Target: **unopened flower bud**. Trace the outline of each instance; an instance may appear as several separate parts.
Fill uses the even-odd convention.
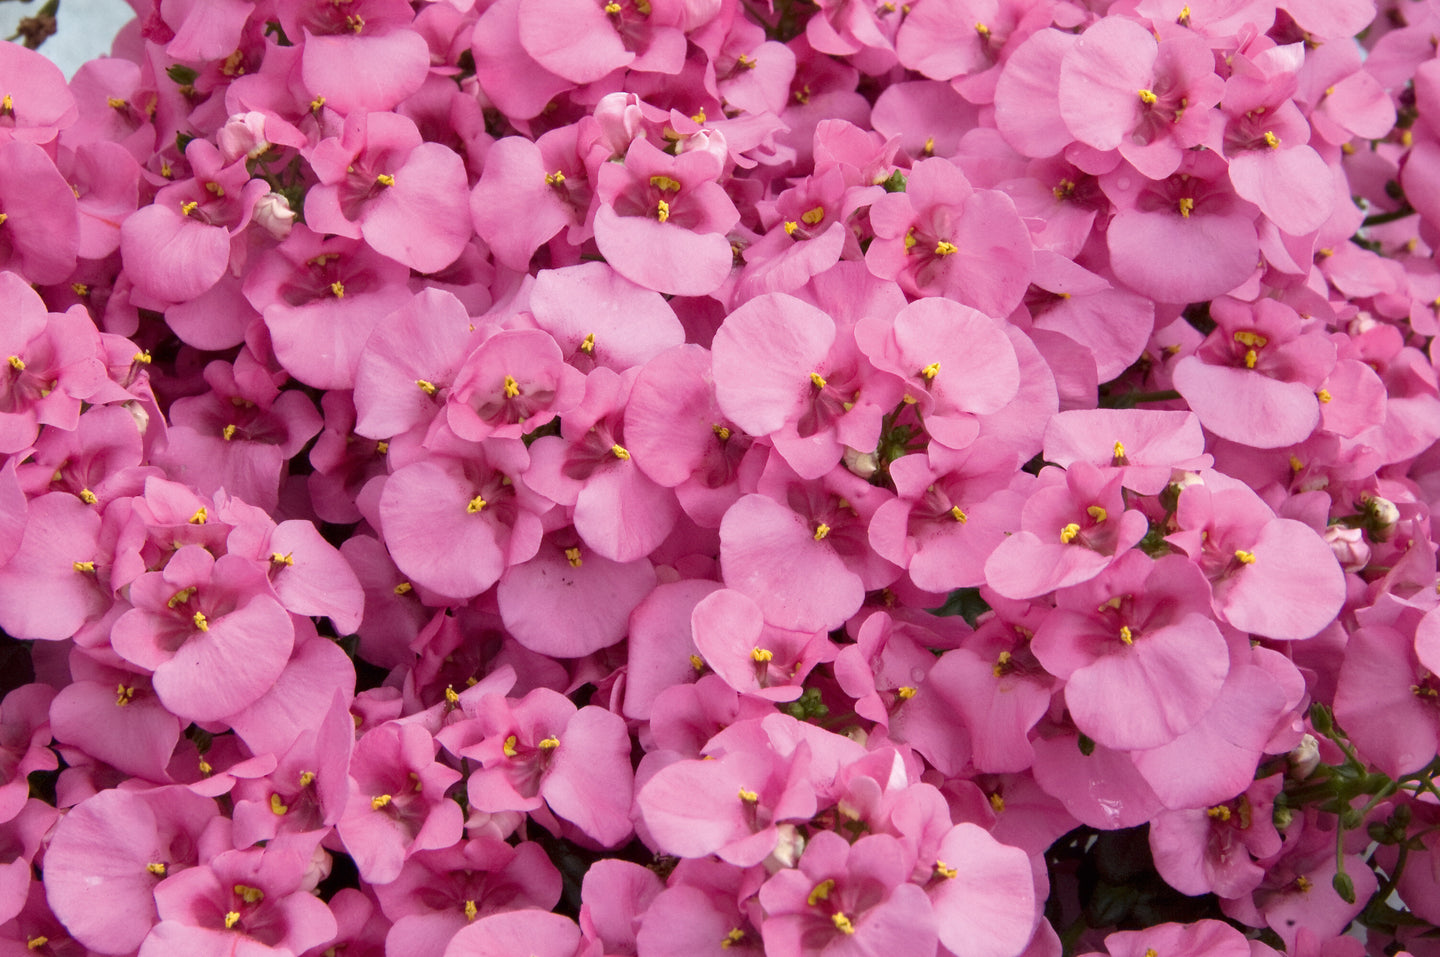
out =
[[[1302,736],[1301,742],[1288,754],[1289,773],[1293,780],[1303,780],[1309,777],[1321,762],[1318,741],[1313,735],[1307,733]]]
[[[1340,525],[1332,525],[1327,528],[1323,536],[1344,571],[1349,572],[1358,572],[1368,565],[1371,558],[1371,548],[1365,540],[1363,530]]]
[[[279,193],[271,192],[260,198],[256,204],[252,217],[255,222],[277,240],[284,240],[289,234],[296,217],[286,197]]]
[[[612,156],[624,156],[632,142],[643,134],[644,118],[638,96],[632,93],[616,92],[601,97],[592,115],[599,125],[602,134],[599,139],[609,150]]]
[[[1361,310],[1348,324],[1347,333],[1353,337],[1360,336],[1379,326],[1380,322],[1369,311]]]
[[[728,160],[728,145],[723,133],[714,129],[701,129],[695,133],[685,137],[680,141],[677,153],[702,152],[709,154],[723,167]]]
[[[1399,510],[1393,502],[1380,496],[1371,496],[1364,499],[1365,526],[1375,541],[1385,541],[1389,539],[1400,519]]]
[[[232,115],[216,134],[216,141],[228,165],[241,158],[255,159],[266,151],[271,145],[265,136],[264,129],[265,115],[257,110],[241,114]]]
[[[863,452],[846,446],[843,455],[843,462],[847,469],[859,477],[869,479],[878,469],[878,459],[875,452]]]
[[[1202,476],[1197,472],[1173,468],[1170,480],[1166,487],[1162,490],[1160,498],[1162,506],[1168,511],[1172,511],[1176,509],[1179,497],[1184,490],[1192,486],[1204,484]]]
[[[805,847],[805,839],[796,826],[792,824],[783,823],[776,826],[777,842],[775,848],[763,863],[769,873],[774,873],[782,869],[795,867]]]

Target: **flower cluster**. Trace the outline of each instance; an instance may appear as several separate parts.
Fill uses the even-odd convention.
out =
[[[1358,918],[1374,951],[1440,954],[1440,609],[1432,509],[1440,504],[1440,269],[1440,6],[1404,0],[459,0],[132,0],[138,19],[71,81],[31,50],[0,46],[0,953],[534,957],[839,957],[895,951],[925,957],[1356,955]]]

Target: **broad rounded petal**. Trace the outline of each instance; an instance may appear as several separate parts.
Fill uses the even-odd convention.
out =
[[[774,432],[799,418],[813,384],[809,377],[828,354],[835,337],[835,322],[821,310],[790,296],[776,293],[754,298],[730,314],[715,335],[712,348],[716,395],[723,412],[749,434],[759,436]]]
[[[591,706],[580,709],[567,723],[562,741],[541,787],[541,793],[556,815],[573,823],[589,836],[603,845],[613,847],[623,841],[632,831],[630,812],[632,803],[633,775],[630,762],[631,741],[623,718],[602,708]]]
[[[121,228],[121,251],[127,273],[138,290],[155,299],[167,302],[182,302],[196,298],[216,284],[227,267],[230,251],[230,235],[224,227],[208,225],[162,205],[148,205],[126,218]]]
[[[938,923],[940,942],[958,957],[1013,957],[1022,951],[1035,930],[1038,914],[1034,881],[1028,855],[1019,848],[1001,844],[974,823],[961,823],[952,828],[941,842],[936,856],[958,871],[955,877],[932,884],[931,896]]]
[[[1317,532],[1298,521],[1277,518],[1266,524],[1251,551],[1254,561],[1238,569],[1232,577],[1216,586],[1215,602],[1229,624],[1245,631],[1276,640],[1295,640],[1313,637],[1335,618],[1343,606],[1346,592],[1345,576],[1331,550]]]
[[[995,123],[1008,143],[1024,155],[1038,158],[1054,156],[1074,139],[1062,119],[1058,97],[1061,58],[1076,41],[1075,35],[1056,29],[1045,29],[1032,34],[1011,53],[997,82],[995,94]]]
[[[733,252],[725,235],[720,233],[697,233],[677,225],[639,216],[621,216],[608,206],[600,206],[594,217],[595,239],[601,253],[617,273],[645,288],[671,295],[694,296],[708,295],[718,289],[730,274],[733,262]]]
[[[626,47],[602,6],[589,0],[529,0],[520,7],[518,20],[520,41],[526,52],[547,70],[578,83],[590,83],[630,64],[636,57]]]
[[[1173,383],[1207,429],[1226,439],[1256,448],[1276,448],[1296,444],[1308,438],[1320,421],[1319,403],[1314,391],[1303,383],[1276,380],[1249,369],[1211,365],[1194,356],[1187,356],[1176,365]]]
[[[413,581],[448,597],[469,598],[486,590],[499,579],[506,566],[494,523],[482,507],[472,510],[470,504],[476,497],[476,490],[458,470],[447,469],[428,458],[398,470],[386,481],[379,504],[386,544],[397,567]]]
[[[190,637],[175,653],[173,657],[156,668],[153,681],[157,696],[175,714],[193,721],[213,721],[235,714],[262,697],[283,671],[293,646],[294,630],[288,613],[273,598],[256,596],[238,610],[214,620]]]
[[[502,620],[518,642],[530,650],[555,657],[576,658],[618,643],[626,635],[630,613],[656,585],[656,571],[647,559],[617,564],[587,549],[579,549],[573,559],[557,545],[546,542],[532,560],[507,570],[496,591]]]
[[[1068,127],[1078,140],[1100,150],[1112,150],[1119,146],[1122,138],[1135,127],[1142,104],[1137,92],[1151,85],[1157,49],[1156,38],[1137,22],[1119,17],[1106,17],[1087,29],[1066,53],[1061,65],[1059,91],[1060,111]]]
[[[1106,235],[1115,274],[1135,291],[1163,302],[1182,303],[1207,300],[1223,295],[1241,284],[1254,273],[1259,257],[1259,242],[1252,216],[1240,212],[1216,216],[1194,214],[1187,218],[1164,211],[1150,212],[1128,210],[1119,212],[1111,222]]]
[[[306,89],[324,97],[326,105],[343,115],[356,110],[377,111],[390,110],[421,87],[430,68],[430,49],[423,36],[415,30],[398,29],[387,33],[313,36],[306,32],[303,48],[302,75]]]
[[[1303,235],[1319,228],[1330,216],[1334,209],[1333,175],[1324,160],[1310,146],[1297,146],[1292,148],[1248,151],[1233,158],[1229,166],[1230,178],[1237,194],[1254,203],[1283,231],[1295,235]]]
[[[534,909],[502,912],[481,918],[460,930],[445,949],[443,957],[574,957],[581,942],[581,930],[570,918]]]

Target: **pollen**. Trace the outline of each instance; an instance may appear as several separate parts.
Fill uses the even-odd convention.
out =
[[[1264,139],[1267,146],[1271,149],[1278,149],[1280,142],[1279,137],[1272,131],[1267,130],[1264,135]]]
[[[579,547],[570,547],[565,549],[565,556],[571,567],[581,567],[583,563]]]
[[[385,187],[390,187],[394,186],[395,182],[393,175],[384,173],[376,175],[376,184]]]
[[[1010,651],[1002,651],[998,654],[996,663],[991,670],[994,677],[999,678],[1012,671],[1012,663],[1013,657]]]
[[[907,701],[913,698],[917,693],[917,688],[913,686],[902,686],[896,689],[897,698],[902,701]]]
[[[330,284],[330,292],[337,298],[343,298],[345,294],[345,289],[343,283],[337,280]]]
[[[754,69],[757,63],[756,59],[747,55],[742,54],[737,57],[736,66],[739,69],[743,69],[747,70]]]
[[[318,113],[325,103],[326,101],[324,96],[316,96],[309,104],[309,108],[312,113]]]
[[[146,870],[153,875],[158,876],[165,876],[167,872],[167,865],[162,862],[151,862],[146,865]]]
[[[1123,443],[1117,440],[1114,444],[1112,458],[1112,465],[1117,466],[1126,464],[1126,451]]]
[[[1268,343],[1268,337],[1256,332],[1248,330],[1241,330],[1233,333],[1233,339],[1237,342],[1248,347],[1257,349],[1265,347]]]
[[[934,251],[935,255],[942,257],[952,255],[958,251],[958,247],[952,243],[941,239],[937,244]]]
[[[314,771],[302,771],[299,777],[299,783],[302,788],[310,786],[314,781],[316,776]]]
[[[612,0],[608,3],[603,8],[606,13],[613,16],[617,15],[621,12],[621,8],[620,4]]]
[[[961,524],[966,524],[968,521],[968,515],[957,505],[951,507],[950,514],[955,520]]]
[[[27,938],[27,949],[35,950],[46,945],[49,941],[47,937],[42,934],[32,938]]]
[[[717,424],[712,426],[712,430],[719,440],[723,442],[728,440],[732,434],[730,428]]]
[[[763,648],[757,647],[752,649],[750,654],[753,661],[757,663],[764,663],[772,661],[774,657],[773,651]]]
[[[705,665],[704,660],[698,655],[692,653],[689,657],[689,661],[693,669],[697,672],[703,671]]]
[[[0,116],[13,116],[13,97],[8,93],[0,97]]]
[[[478,513],[488,504],[481,495],[477,495],[468,502],[466,508],[467,513],[472,514]]]
[[[744,931],[737,927],[731,929],[721,941],[720,945],[723,949],[727,949],[743,940],[745,936]]]
[[[588,355],[592,355],[595,348],[595,335],[592,333],[586,335],[579,347],[580,351]]]
[[[1154,92],[1148,89],[1141,89],[1137,91],[1137,95],[1141,102],[1148,106],[1156,103],[1158,98]]]
[[[810,379],[815,388],[820,389],[824,389],[828,384],[826,379],[817,372],[812,372],[810,375]]]
[[[271,812],[277,816],[282,816],[288,812],[289,808],[283,802],[281,796],[277,793],[271,793],[269,801]]]
[[[975,32],[982,38],[987,38],[990,36],[991,32],[990,28],[982,22],[977,21],[974,27]]]
[[[798,222],[792,220],[783,222],[783,228],[787,235],[793,236],[796,231],[798,230],[799,226]]]
[[[1258,352],[1254,349],[1248,349],[1245,354],[1244,359],[1245,368],[1253,370],[1256,366],[1258,359]]]
[[[801,214],[801,221],[808,225],[813,226],[818,224],[825,218],[825,211],[823,206],[818,205]]]
[[[826,538],[832,530],[828,524],[821,522],[816,527],[814,533],[814,541],[820,541]]]
[[[478,914],[476,903],[473,899],[464,900],[463,911],[466,917],[467,921],[472,922],[477,918]]]
[[[8,359],[10,366],[16,371],[24,371],[26,368],[26,362],[17,355],[11,355]]]
[[[940,363],[937,361],[926,366],[920,370],[920,375],[928,381],[932,381],[937,376],[940,369]]]
[[[116,703],[117,707],[124,707],[128,705],[133,698],[135,690],[133,686],[127,686],[122,683],[118,683],[116,691]]]
[[[553,173],[546,173],[544,178],[547,185],[556,186],[561,185],[565,182],[566,178],[563,171],[558,170]]]
[[[1182,8],[1177,18],[1176,23],[1183,26],[1188,26],[1191,15],[1191,9],[1188,5],[1182,6]]]
[[[998,814],[1004,812],[1006,805],[1003,797],[999,792],[995,792],[988,795],[988,800],[994,812]]]
[[[1331,393],[1327,390],[1323,388],[1316,393],[1318,401],[1322,404],[1328,404],[1333,398]]]
[[[422,379],[417,379],[414,384],[428,396],[434,396],[438,390],[436,386],[430,381]]]
[[[84,488],[77,494],[81,501],[88,505],[93,505],[98,502],[98,498],[92,490]]]
[[[1246,565],[1255,564],[1256,558],[1253,552],[1242,550],[1237,550],[1233,553],[1235,558],[1240,564]]]
[[[506,398],[516,398],[520,393],[518,382],[511,375],[505,375],[503,382],[503,393]]]
[[[848,936],[855,934],[855,929],[850,919],[843,912],[837,912],[831,916],[832,922],[837,930]]]
[[[413,585],[407,580],[396,585],[392,591],[396,596],[407,594],[413,590]]]
[[[669,220],[670,210],[668,202],[662,199],[657,202],[657,218],[659,222],[663,223]]]
[[[1296,456],[1292,454],[1289,458],[1289,463],[1291,470],[1298,473],[1302,471],[1305,467],[1305,463]]]
[[[272,552],[270,559],[271,565],[284,566],[294,566],[293,553],[282,554],[277,552]]]
[[[934,137],[932,136],[926,139],[923,145],[922,150],[923,155],[927,156],[932,156],[934,153],[935,144]]]
[[[232,441],[237,431],[237,426],[233,423],[225,425],[221,432],[224,441]]]
[[[514,735],[510,735],[506,739],[503,745],[502,750],[504,756],[514,758],[517,754],[517,737]]]
[[[914,235],[914,229],[912,228],[906,232],[904,239],[904,245],[907,252],[917,244],[917,241]]]
[[[671,192],[677,192],[682,188],[682,184],[678,181],[666,175],[658,175],[650,177],[650,185],[662,191]]]
[[[1093,505],[1086,508],[1087,515],[1098,523],[1102,523],[1108,519],[1108,513],[1106,509],[1097,505]]]
[[[740,801],[750,804],[754,804],[758,802],[758,793],[752,790],[748,790],[742,786],[738,791],[738,797]]]
[[[167,607],[173,609],[189,601],[198,590],[196,586],[188,586],[174,594],[167,602]]]
[[[538,742],[537,745],[542,751],[552,751],[558,747],[560,743],[559,738],[553,735],[549,735]]]
[[[196,611],[192,617],[192,621],[198,630],[202,632],[208,632],[209,628],[208,618],[200,611]]]
[[[1295,883],[1297,888],[1303,893],[1308,893],[1313,885],[1309,879],[1303,875],[1299,875],[1296,879]]]
[[[1182,197],[1178,202],[1178,208],[1183,218],[1189,218],[1193,211],[1195,204],[1195,200],[1191,197]]]
[[[1119,631],[1119,637],[1122,642],[1127,645],[1133,645],[1134,642],[1133,633],[1129,627],[1122,625]]]
[[[181,205],[181,209],[182,215],[189,216],[198,208],[198,201],[189,201]]]
[[[1207,809],[1206,813],[1210,818],[1225,822],[1230,820],[1232,813],[1229,807],[1225,805],[1217,805]]]
[[[382,794],[372,798],[371,804],[372,809],[377,811],[382,809],[389,805],[393,799],[390,794]]]
[[[1062,544],[1069,544],[1077,537],[1080,531],[1080,526],[1076,523],[1069,523],[1061,529],[1059,538]]]
[[[833,878],[828,878],[817,884],[812,890],[807,897],[807,904],[812,907],[817,906],[822,901],[826,901],[833,890],[836,882]]]
[[[934,872],[936,876],[946,879],[955,879],[958,875],[958,870],[948,865],[942,860],[937,859],[934,865]]]
[[[72,568],[77,572],[91,574],[95,573],[95,565],[93,561],[76,561],[72,563]]]
[[[233,929],[238,922],[241,915],[236,911],[228,911],[224,917],[224,924],[226,929]]]

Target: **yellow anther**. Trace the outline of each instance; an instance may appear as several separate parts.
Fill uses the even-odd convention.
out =
[[[277,793],[271,793],[269,802],[272,813],[278,816],[282,816],[288,812],[289,808],[283,802],[281,796]]]
[[[908,253],[918,242],[914,234],[914,229],[910,228],[904,238],[904,245]]]
[[[940,363],[936,361],[924,367],[920,370],[921,377],[928,381],[932,381],[937,376],[940,369]]]
[[[503,393],[506,398],[512,398],[517,397],[520,393],[518,382],[511,375],[505,375],[503,382]]]
[[[571,567],[581,567],[583,563],[579,547],[570,547],[565,549],[565,556]]]
[[[1256,350],[1252,348],[1247,350],[1244,357],[1244,364],[1247,369],[1255,369],[1258,359],[1258,354]]]
[[[1400,140],[1402,146],[1408,148],[1413,145],[1413,133],[1411,129],[1406,128],[1401,131]]]
[[[793,236],[799,227],[798,222],[792,220],[783,222],[783,228],[787,235]]]
[[[343,298],[345,294],[345,289],[343,283],[339,279],[330,284],[330,292],[337,298]]]
[[[537,746],[544,751],[551,751],[558,747],[560,743],[558,737],[550,735],[537,742]]]
[[[1189,218],[1193,211],[1195,204],[1195,200],[1191,197],[1181,197],[1178,202],[1178,208],[1183,218]]]
[[[942,240],[937,243],[934,251],[936,255],[942,257],[952,255],[958,251],[958,247],[952,243]]]
[[[32,938],[27,938],[27,949],[34,950],[38,949],[48,943],[48,938],[42,934]]]
[[[754,804],[758,802],[758,793],[752,790],[748,790],[742,786],[739,788],[738,795],[739,800],[745,803]]]
[[[827,879],[817,884],[808,895],[806,903],[810,906],[818,906],[819,903],[828,899],[835,886],[835,879]]]
[[[434,396],[438,390],[436,386],[430,381],[422,379],[417,379],[414,384],[428,396]]]
[[[652,186],[662,191],[671,192],[677,192],[682,188],[682,184],[678,181],[666,175],[657,175],[651,177],[649,181]]]
[[[487,504],[481,495],[477,495],[468,502],[466,508],[467,513],[472,514],[480,512]]]
[[[1346,155],[1354,155],[1356,151],[1356,148],[1354,144],[1350,142],[1346,142],[1341,145],[1342,153]]]
[[[996,663],[991,670],[994,677],[998,678],[1008,673],[1011,669],[1013,656],[1010,651],[1002,651],[998,654]]]
[[[915,686],[902,686],[896,689],[897,699],[904,701],[909,700],[915,696],[918,690]]]
[[[1296,887],[1303,893],[1308,893],[1311,889],[1313,885],[1309,879],[1303,875],[1299,875],[1295,881]]]
[[[127,686],[122,683],[117,684],[116,695],[116,705],[119,707],[124,707],[129,704],[133,698],[135,690],[133,686]]]
[[[1240,563],[1246,565],[1255,563],[1256,559],[1255,555],[1251,552],[1243,550],[1235,550],[1234,555],[1235,559]]]
[[[190,201],[182,204],[181,209],[182,215],[188,216],[191,215],[198,206],[198,201]]]
[[[346,17],[346,24],[350,27],[351,31],[357,34],[361,33],[366,21],[360,15],[351,15]]]
[[[72,563],[72,567],[76,572],[93,574],[95,571],[95,565],[93,561],[76,561]]]
[[[1289,465],[1293,472],[1301,472],[1305,467],[1304,462],[1295,455],[1292,454],[1289,458]]]
[[[982,22],[977,21],[973,28],[980,37],[985,38],[990,36],[991,32],[990,28]]]
[[[702,107],[696,114],[694,114],[689,118],[698,125],[703,125],[706,121],[707,117]]]
[[[1264,139],[1268,147],[1272,149],[1276,149],[1280,146],[1280,141],[1277,135],[1272,131],[1267,130],[1264,135]]]
[[[999,792],[995,792],[988,795],[988,800],[994,812],[998,814],[1004,812],[1006,805],[1003,797]]]
[[[381,186],[386,187],[391,187],[396,183],[392,174],[382,173],[376,176],[376,183]]]
[[[558,170],[553,173],[547,173],[544,178],[547,185],[560,185],[565,182],[566,177],[563,171]]]
[[[213,767],[203,757],[199,758],[197,767],[201,774],[207,776],[213,772]]]
[[[85,297],[89,295],[90,290],[87,284],[80,282],[71,283],[72,292],[79,297]],[[143,351],[137,354],[135,361],[144,361],[148,362],[148,353]],[[137,358],[141,355],[147,355],[147,360],[142,360]]]
[[[1148,89],[1141,89],[1136,92],[1142,103],[1146,105],[1152,105],[1156,103],[1158,98],[1154,92]]]
[[[588,355],[593,354],[595,347],[595,335],[592,333],[586,335],[579,347],[580,351]]]
[[[613,0],[607,4],[603,8],[606,13],[610,15],[618,15],[621,11],[621,5]]]
[[[158,876],[165,876],[167,872],[167,865],[162,862],[151,862],[146,865],[146,870],[153,875]]]
[[[810,375],[810,379],[815,388],[820,389],[824,389],[828,384],[826,379],[818,373],[812,372]]]
[[[731,929],[721,941],[720,945],[723,949],[727,949],[744,939],[745,934],[740,928],[736,927]]]
[[[180,605],[186,603],[198,590],[196,586],[188,586],[174,594],[167,602],[167,607],[174,609]]]
[[[1133,645],[1134,640],[1132,631],[1128,626],[1122,625],[1119,631],[1120,640],[1127,645]]]
[[[1316,393],[1318,401],[1322,404],[1328,404],[1333,398],[1331,393],[1327,390],[1322,388]]]
[[[1231,820],[1232,813],[1229,807],[1225,805],[1217,805],[1206,809],[1207,816],[1223,822]]]
[[[477,918],[478,914],[477,906],[475,901],[471,899],[464,900],[463,910],[467,920],[472,922]]]
[[[371,805],[373,810],[381,810],[390,804],[393,797],[389,794],[382,794],[372,798]]]
[[[1098,523],[1102,523],[1108,519],[1108,511],[1099,505],[1093,505],[1086,508],[1087,515]]]
[[[271,565],[284,566],[294,566],[293,553],[282,554],[277,552],[272,552],[270,559]]]
[[[394,586],[393,593],[396,595],[405,595],[413,590],[413,586],[409,581],[404,581]]]
[[[1144,957],[1159,957],[1158,952],[1153,948],[1147,948]]]
[[[1177,18],[1176,23],[1183,26],[1189,24],[1191,13],[1191,9],[1188,5],[1182,6],[1182,8]]]
[[[238,922],[241,916],[239,912],[235,911],[228,911],[224,917],[224,924],[226,929],[232,929]]]
[[[808,225],[813,226],[821,222],[825,216],[825,211],[823,206],[818,205],[801,214],[801,220]]]
[[[964,524],[968,522],[968,515],[957,505],[951,507],[950,512],[951,516],[959,523]]]
[[[657,201],[657,218],[659,222],[663,223],[667,221],[669,217],[669,205],[664,199]]]
[[[934,865],[934,872],[935,876],[946,879],[955,879],[958,875],[958,870],[950,866],[943,861],[937,859]]]
[[[688,658],[693,669],[698,672],[703,670],[705,666],[705,662],[699,655],[691,654]]]
[[[299,777],[299,783],[302,788],[310,786],[314,781],[316,776],[314,772],[306,770],[301,773]]]
[[[728,440],[732,434],[731,430],[725,426],[716,424],[711,426],[713,433],[723,442]]]
[[[26,362],[17,355],[10,355],[8,361],[12,368],[17,371],[24,371],[26,368]]]
[[[237,426],[232,423],[224,426],[221,432],[223,438],[226,442],[233,440],[237,430]]]
[[[202,632],[208,632],[209,628],[208,620],[203,612],[197,610],[192,617],[192,621],[198,630]]]
[[[1112,455],[1112,465],[1117,466],[1126,464],[1126,451],[1123,443],[1117,440],[1114,444]]]
[[[631,456],[627,449],[618,444],[613,444],[611,448],[611,452],[617,459],[624,460],[629,460]]]
[[[820,541],[828,536],[832,529],[828,524],[821,522],[816,527],[814,534],[814,540]]]
[[[1233,339],[1237,342],[1248,347],[1255,348],[1262,348],[1268,345],[1268,337],[1256,332],[1248,330],[1241,330],[1233,333]]]
[[[1060,530],[1060,540],[1062,544],[1069,544],[1077,537],[1080,531],[1080,526],[1076,523],[1069,523]]]
[[[515,757],[517,754],[516,744],[517,746],[517,737],[514,735],[509,735],[503,744],[502,751],[505,757]]]
[[[318,113],[324,105],[326,101],[326,98],[322,96],[317,96],[308,104],[309,110],[313,113]]]
[[[756,59],[744,54],[737,56],[736,67],[739,69],[743,69],[747,70],[755,68],[757,61]]]
[[[931,137],[927,137],[922,147],[922,154],[926,157],[934,155],[935,142],[933,136]]]
[[[752,660],[757,663],[765,663],[773,660],[774,656],[773,650],[757,647],[752,649],[751,654]]]
[[[1323,247],[1315,251],[1316,260],[1329,258],[1334,255],[1334,249],[1330,247]]]
[[[847,936],[855,934],[855,929],[850,919],[843,912],[835,912],[831,918],[832,922],[837,929]]]
[[[205,189],[217,197],[223,197],[225,193],[223,186],[216,182],[212,181],[205,183]]]

